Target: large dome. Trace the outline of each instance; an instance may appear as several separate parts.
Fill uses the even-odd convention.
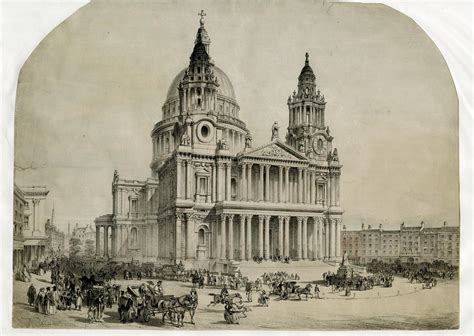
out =
[[[213,66],[214,73],[218,80],[219,85],[218,89],[218,93],[223,96],[230,98],[236,101],[236,97],[235,94],[234,89],[230,80],[226,74],[222,70],[216,66]],[[183,79],[185,72],[188,69],[186,68],[181,71],[178,74],[172,82],[170,86],[168,91],[166,100],[168,100],[179,96],[178,89],[179,82]]]

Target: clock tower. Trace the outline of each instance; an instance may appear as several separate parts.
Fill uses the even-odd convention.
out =
[[[324,97],[316,84],[316,77],[309,63],[309,54],[305,53],[305,64],[301,71],[299,76],[297,89],[288,98],[289,122],[288,131],[286,139],[287,144],[302,153],[306,155],[309,159],[319,161],[326,161],[332,150],[332,138],[329,133],[329,128],[325,124],[325,108],[326,102]]]

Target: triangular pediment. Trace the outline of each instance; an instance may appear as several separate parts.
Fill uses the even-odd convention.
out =
[[[256,148],[251,149],[241,153],[240,156],[243,157],[263,158],[270,159],[279,159],[297,161],[307,161],[307,158],[290,147],[278,140]]]

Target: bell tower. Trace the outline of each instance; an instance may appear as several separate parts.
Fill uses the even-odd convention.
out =
[[[299,75],[297,89],[288,98],[287,102],[289,114],[289,124],[286,139],[287,144],[296,150],[307,155],[308,157],[313,158],[320,156],[321,159],[326,158],[331,145],[332,138],[329,134],[329,130],[325,124],[325,108],[326,102],[324,97],[316,84],[316,77],[309,63],[309,54],[305,53],[305,63]]]
[[[218,81],[214,73],[214,65],[209,53],[210,39],[204,27],[204,18],[205,14],[202,10],[198,15],[201,15],[200,24],[197,33],[194,47],[190,58],[190,62],[182,80],[178,85],[180,116],[196,114],[212,114],[216,111],[217,89],[219,85]]]

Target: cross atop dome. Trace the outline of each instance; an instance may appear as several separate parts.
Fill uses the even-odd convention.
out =
[[[198,12],[198,16],[202,17],[200,19],[200,25],[203,26],[204,24],[204,16],[206,16],[206,12],[205,14],[204,10],[200,10],[202,11],[199,13]]]
[[[307,51],[305,54],[305,65],[309,65],[309,54]]]

